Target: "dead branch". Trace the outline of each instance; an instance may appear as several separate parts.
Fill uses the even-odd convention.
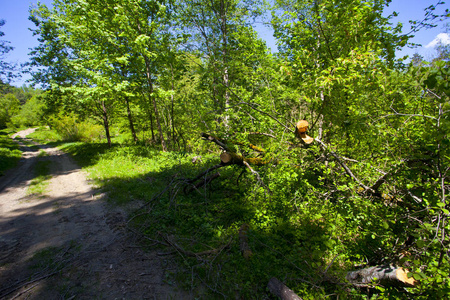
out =
[[[302,299],[283,283],[273,276],[269,281],[267,287],[271,293],[283,300],[300,300]]]
[[[219,177],[220,177],[220,173],[218,172],[215,173],[207,177],[206,178],[195,185],[194,186],[190,186],[189,188],[185,190],[185,193],[189,193],[193,191],[194,189],[196,190],[200,188],[205,185],[209,184],[211,181]]]
[[[248,244],[248,235],[249,225],[246,223],[244,223],[240,228],[238,232],[239,238],[240,250],[242,254],[245,259],[249,259],[253,254]]]
[[[271,190],[265,185],[260,176],[258,172],[254,171],[249,164],[245,161],[243,163],[251,172],[256,177],[258,182],[271,194],[272,194]]]
[[[221,164],[225,166],[234,164],[239,165],[245,165],[244,162],[248,163],[249,164],[260,166],[268,164],[271,160],[269,159],[257,158],[253,158],[245,157],[236,153],[232,152],[224,152],[220,154]]]
[[[379,187],[386,181],[387,177],[391,175],[390,173],[386,173],[380,177],[371,187],[372,190],[377,191],[378,191]]]
[[[221,141],[216,137],[206,133],[202,133],[201,137],[205,139],[215,143],[216,144],[224,150],[226,151],[230,151],[229,147],[222,141]]]
[[[386,286],[409,287],[414,287],[419,283],[413,278],[407,276],[408,272],[405,269],[390,265],[383,265],[381,266],[376,266],[363,269],[355,271],[348,272],[346,276],[347,280],[354,285],[359,286],[363,286],[372,283],[379,283]]]

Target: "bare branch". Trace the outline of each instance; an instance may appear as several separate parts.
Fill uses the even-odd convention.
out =
[[[271,194],[272,194],[271,190],[265,185],[260,176],[258,172],[254,171],[248,163],[244,160],[243,163],[251,172],[257,179],[260,184]]]
[[[328,150],[331,155],[335,158],[349,176],[355,180],[360,186],[364,188],[365,191],[369,191],[373,193],[375,193],[375,189],[374,191],[372,188],[365,185],[357,178],[339,156],[334,152],[330,150]],[[314,140],[316,141],[321,145],[324,150],[327,150],[328,147],[320,140],[317,138]]]

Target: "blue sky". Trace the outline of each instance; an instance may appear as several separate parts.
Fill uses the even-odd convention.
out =
[[[37,45],[37,40],[32,35],[28,28],[34,28],[34,24],[28,19],[30,5],[36,5],[37,0],[0,0],[0,19],[6,20],[6,24],[0,28],[6,34],[1,39],[9,41],[15,49],[8,54],[5,60],[9,62],[19,63],[23,63],[29,60],[27,56],[31,48]],[[424,9],[429,6],[437,3],[439,0],[393,0],[386,10],[387,15],[395,10],[400,15],[393,20],[393,22],[402,22],[405,34],[410,29],[409,20],[422,20],[425,14]],[[416,51],[426,59],[432,58],[435,53],[432,43],[439,36],[444,43],[450,43],[449,34],[444,34],[443,21],[435,28],[426,30],[424,29],[417,33],[411,42],[423,45],[422,47],[413,49],[404,49],[398,56],[411,55]],[[261,37],[267,41],[267,45],[273,49],[277,49],[270,30],[265,28],[257,28]],[[16,80],[13,84],[19,86],[23,84],[29,75],[25,75],[20,79]],[[442,12],[450,6],[446,4],[439,6],[437,13]],[[53,0],[40,0],[42,4],[50,5]]]

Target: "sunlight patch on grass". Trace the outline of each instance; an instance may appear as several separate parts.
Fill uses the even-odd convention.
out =
[[[51,163],[50,161],[38,161],[36,164],[34,171],[36,176],[31,182],[29,186],[27,191],[27,195],[41,195],[45,193],[47,188],[49,184],[49,180],[53,177],[50,175],[50,169],[49,167]]]

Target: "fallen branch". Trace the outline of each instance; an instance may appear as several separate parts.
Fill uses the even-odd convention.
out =
[[[391,175],[390,173],[386,173],[380,177],[370,188],[374,191],[378,191],[379,187],[385,182],[386,182],[387,177]]]
[[[215,143],[216,144],[224,150],[226,151],[230,151],[229,147],[222,141],[220,140],[216,137],[206,133],[202,133],[201,137],[202,136],[205,140],[208,140]]]
[[[234,164],[243,166],[245,162],[249,164],[260,166],[268,164],[271,161],[267,159],[257,158],[248,158],[233,152],[222,152],[220,156],[221,164],[225,166]]]
[[[390,265],[383,265],[381,266],[376,266],[363,269],[355,271],[347,272],[346,278],[349,282],[356,286],[366,286],[371,283],[379,283],[386,286],[409,287],[414,287],[419,283],[413,278],[407,276],[408,272],[404,269]]]
[[[194,189],[196,190],[202,187],[203,186],[208,184],[213,180],[219,177],[220,177],[220,173],[218,171],[210,176],[206,177],[206,178],[195,185],[191,186],[187,189],[186,188],[185,193],[189,193],[193,191]]]
[[[249,164],[245,161],[242,163],[250,170],[253,175],[255,175],[255,176],[260,184],[271,194],[272,194],[271,190],[265,185],[260,176],[258,172],[254,171]]]
[[[245,259],[249,259],[253,254],[248,244],[248,235],[249,225],[245,223],[240,227],[239,232],[239,240],[240,250],[242,254]]]
[[[267,287],[271,293],[283,300],[301,300],[301,298],[290,289],[283,283],[273,276],[269,281]]]

